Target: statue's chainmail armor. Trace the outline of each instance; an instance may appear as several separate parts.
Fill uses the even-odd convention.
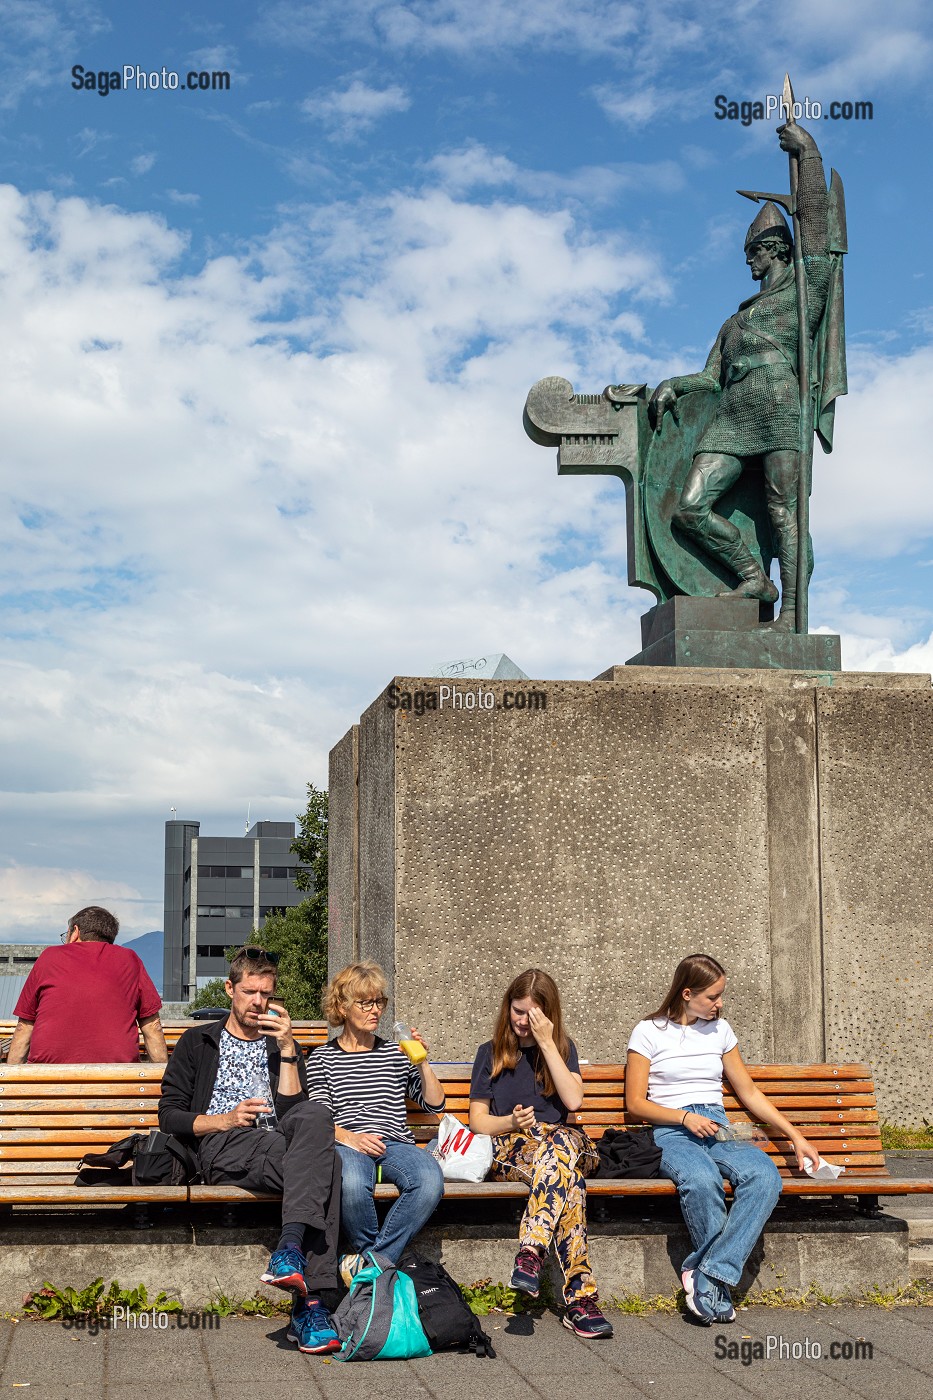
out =
[[[793,266],[788,266],[771,287],[742,303],[737,313],[723,325],[702,373],[674,377],[669,381],[678,395],[701,389],[722,393],[716,415],[697,447],[697,452],[719,452],[742,457],[783,449],[798,450],[800,439],[800,408],[797,373],[798,321]],[[822,161],[815,154],[799,163],[798,200],[804,268],[806,275],[809,330],[812,337],[822,317],[832,268],[827,246],[827,196]]]

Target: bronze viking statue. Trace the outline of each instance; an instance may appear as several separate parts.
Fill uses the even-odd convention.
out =
[[[781,611],[774,628],[795,631],[798,563],[798,487],[801,450],[801,399],[799,389],[799,323],[793,237],[777,205],[768,199],[752,223],[745,239],[746,262],[762,290],[745,301],[722,327],[702,372],[665,380],[650,397],[649,416],[656,427],[666,409],[674,408],[678,396],[703,388],[720,394],[718,409],[700,441],[672,521],[710,555],[727,565],[741,581],[723,595],[774,602],[779,594],[733,523],[715,512],[714,505],[737,480],[749,458],[761,459],[765,496],[781,577]],[[816,415],[808,416],[807,433],[817,430],[827,451],[831,448],[834,397],[846,388],[838,379],[842,318],[841,276],[834,276],[838,264],[828,226],[828,197],[821,156],[813,137],[794,121],[779,128],[780,145],[797,165],[796,198],[808,339],[823,350],[821,368],[831,371],[814,384]],[[809,531],[805,541],[807,582],[814,566]],[[834,351],[827,366],[827,346]]]
[[[778,129],[779,143],[789,158],[790,192],[738,191],[763,205],[745,235],[745,260],[760,288],[722,326],[702,372],[665,379],[647,400],[645,385],[610,385],[601,394],[575,393],[567,380],[554,376],[539,381],[527,395],[524,429],[538,444],[558,446],[558,472],[616,474],[626,484],[629,582],[653,592],[660,606],[678,597],[757,601],[764,665],[816,664],[817,651],[791,647],[785,633],[808,633],[807,587],[814,562],[809,531],[809,502],[814,432],[827,452],[832,448],[835,397],[846,392],[842,265],[847,246],[842,182],[834,170],[828,190],[814,137],[794,120],[795,105],[789,79],[785,79],[783,106],[789,119]],[[778,592],[768,573],[776,556],[781,580],[781,608],[777,621],[769,622]],[[714,622],[707,610],[704,626],[738,626],[737,614]],[[779,205],[792,217],[791,230]]]

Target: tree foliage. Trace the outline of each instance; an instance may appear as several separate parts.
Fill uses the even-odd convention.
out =
[[[213,978],[199,989],[195,997],[186,1007],[186,1014],[190,1015],[193,1011],[200,1009],[226,1007],[229,1003],[225,988],[225,978]]]

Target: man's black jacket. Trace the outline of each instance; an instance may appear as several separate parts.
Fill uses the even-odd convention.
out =
[[[198,1115],[207,1113],[212,1096],[220,1058],[220,1038],[229,1018],[224,1019],[184,1031],[170,1057],[163,1076],[159,1112],[159,1124],[162,1131],[176,1136],[191,1146],[197,1146],[198,1140],[192,1132],[193,1121]],[[280,1120],[288,1110],[307,1098],[307,1077],[305,1059],[299,1047],[297,1067],[301,1086],[300,1094],[288,1095],[278,1093],[281,1064],[279,1048],[274,1037],[266,1036],[270,1082],[276,1115]]]

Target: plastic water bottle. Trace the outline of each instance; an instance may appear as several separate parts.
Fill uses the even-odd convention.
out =
[[[399,1044],[400,1049],[404,1052],[412,1064],[416,1065],[427,1059],[427,1050],[421,1042],[412,1038],[411,1028],[408,1024],[397,1021],[393,1027],[393,1036]]]
[[[275,1130],[277,1123],[274,1107],[270,1101],[271,1097],[271,1087],[268,1072],[257,1069],[254,1073],[250,1088],[250,1097],[263,1099],[268,1107],[268,1111],[260,1113],[254,1121],[254,1126],[259,1129],[269,1131]]]

